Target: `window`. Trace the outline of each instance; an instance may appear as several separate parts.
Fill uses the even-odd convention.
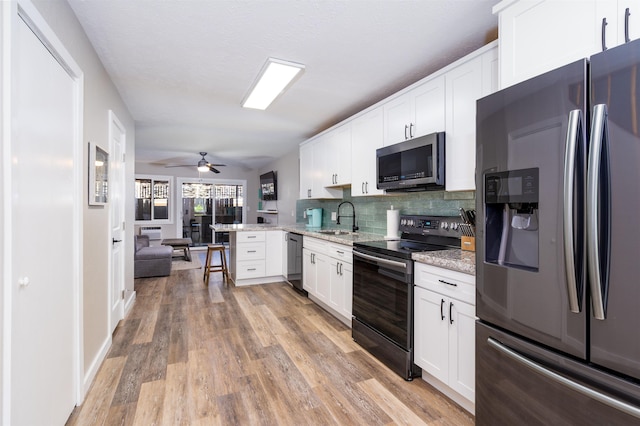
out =
[[[135,182],[135,221],[140,222],[154,222],[171,223],[170,210],[171,205],[170,201],[171,187],[171,177],[163,176],[137,176]]]

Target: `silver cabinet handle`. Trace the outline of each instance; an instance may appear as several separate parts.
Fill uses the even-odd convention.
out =
[[[343,273],[343,265],[344,264],[340,263],[340,274],[342,277]]]
[[[409,134],[410,138],[413,138],[414,136],[413,132],[414,124],[412,123],[410,123],[409,130]]]
[[[599,104],[594,107],[593,116],[593,121],[589,143],[590,149],[588,165],[587,184],[587,258],[594,319],[605,320],[605,309],[603,299],[603,289],[606,284],[603,280],[608,274],[608,265],[604,266],[605,277],[602,276],[599,235],[600,227],[600,213],[599,208],[602,204],[608,209],[610,205],[609,200],[609,192],[607,187],[601,188],[600,183],[601,176],[600,171],[603,151],[608,149],[607,109],[605,104]],[[608,229],[604,229],[605,237],[604,247],[608,247]]]
[[[408,125],[405,125],[404,133],[405,139],[406,141],[408,138],[407,131],[408,129]]]
[[[565,266],[569,304],[571,312],[578,313],[581,311],[580,302],[578,295],[578,284],[576,274],[576,269],[574,241],[575,234],[574,223],[574,187],[578,170],[584,170],[584,159],[582,158],[582,164],[576,164],[578,149],[579,138],[583,149],[580,152],[584,153],[584,148],[581,110],[572,110],[569,114],[567,133],[565,143],[564,172],[564,195],[563,200],[564,206],[563,229]],[[580,206],[577,211],[584,211],[584,206]],[[584,177],[577,182],[584,182]]]
[[[256,250],[248,250],[247,253],[256,253]]]
[[[363,181],[361,187],[362,191],[360,191],[364,194],[365,192],[365,188],[364,190],[365,186],[365,184]]]
[[[367,195],[368,193],[368,182],[365,182],[365,187]]]
[[[551,370],[529,359],[490,337],[487,340],[487,344],[496,350],[500,352],[514,361],[561,385],[565,386],[583,395],[634,417],[640,418],[640,409],[633,406],[587,387],[583,385],[558,374]]]
[[[453,319],[452,312],[453,304],[454,303],[450,302],[449,309],[449,323],[452,324],[453,324],[454,320]]]
[[[625,12],[625,16],[624,31],[625,43],[627,43],[630,41],[629,32],[629,23],[630,9],[628,8],[626,8]]]
[[[445,317],[444,314],[443,307],[445,302],[444,299],[441,299],[441,304],[440,308],[441,312],[441,321],[443,321]]]
[[[606,17],[602,19],[601,30],[601,37],[602,51],[603,51],[607,50],[606,43],[606,30],[607,22]]]
[[[254,271],[257,269],[255,268],[248,268],[247,271]]]

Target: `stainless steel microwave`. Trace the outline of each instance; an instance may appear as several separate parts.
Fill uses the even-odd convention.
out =
[[[377,164],[377,188],[392,191],[444,190],[445,181],[445,132],[438,132],[381,148],[376,150]]]

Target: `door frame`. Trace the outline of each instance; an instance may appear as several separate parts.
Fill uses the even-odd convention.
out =
[[[122,219],[122,231],[124,237],[124,232],[125,210],[124,206],[126,198],[125,183],[125,164],[124,153],[126,149],[126,129],[116,115],[113,110],[108,110],[109,153],[115,154],[115,150],[113,141],[116,136],[120,138],[122,158],[116,158],[112,155],[109,162],[110,166],[110,176],[112,180],[116,177],[113,170],[119,170],[119,179],[121,184],[119,190],[119,195],[113,192],[113,185],[110,185],[110,201],[115,197],[119,197],[120,201],[118,204],[121,210],[119,215]],[[113,242],[114,236],[112,235],[113,229],[112,217],[116,204],[109,202],[109,218],[108,263],[109,283],[108,296],[109,328],[108,335],[111,335],[115,329],[114,322],[112,305],[114,284],[114,280],[119,280],[119,285],[116,292],[121,293],[118,311],[118,321],[124,318],[124,310],[125,299],[124,295],[125,287],[125,248],[124,244],[121,247],[119,253],[119,263],[122,267],[118,277],[113,276]],[[121,164],[119,168],[111,167],[118,162]],[[126,239],[122,238],[121,242],[124,243]],[[118,135],[114,134],[117,128]]]
[[[1,32],[2,51],[0,89],[2,93],[1,119],[2,165],[2,197],[3,213],[0,234],[3,240],[1,250],[3,271],[2,276],[5,283],[12,283],[13,244],[11,230],[13,225],[11,192],[13,183],[11,175],[12,167],[12,97],[12,63],[17,54],[15,48],[15,34],[19,18],[25,22],[74,81],[75,90],[73,174],[74,185],[77,189],[73,201],[73,221],[77,224],[71,237],[73,246],[73,325],[74,345],[73,352],[75,400],[77,405],[81,404],[84,397],[83,380],[83,318],[82,287],[83,265],[83,194],[87,193],[83,190],[84,146],[82,142],[83,134],[83,101],[84,75],[81,69],[30,0],[17,0],[1,3],[2,34]],[[1,341],[2,351],[0,357],[2,381],[0,407],[1,420],[3,424],[11,424],[11,378],[12,363],[11,354],[13,299],[12,285],[3,285],[1,298],[3,309],[0,322],[2,328]]]
[[[176,233],[175,238],[182,238],[183,215],[182,204],[182,185],[185,183],[197,183],[210,184],[214,185],[219,184],[226,185],[224,184],[243,186],[243,194],[246,204],[247,194],[247,179],[236,179],[196,178],[178,177],[176,180],[176,187],[174,201],[175,222],[176,226],[175,233]],[[242,212],[242,223],[246,223],[247,210],[245,205]],[[215,218],[215,205],[212,214]]]

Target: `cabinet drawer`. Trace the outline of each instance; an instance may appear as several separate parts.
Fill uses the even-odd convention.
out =
[[[416,262],[415,265],[415,285],[470,304],[475,305],[475,276]]]
[[[265,231],[256,231],[254,232],[237,232],[236,243],[250,242],[265,242]]]
[[[242,279],[259,278],[265,276],[265,260],[253,260],[251,261],[238,261],[236,265],[237,265],[237,279]]]
[[[240,261],[248,260],[261,259],[265,259],[265,247],[264,243],[258,243],[254,244],[250,243],[245,243],[241,244],[237,244],[237,251],[238,255],[237,259]]]
[[[310,237],[305,236],[303,239],[303,248],[313,251],[317,253],[327,253],[329,244],[325,241]]]
[[[327,254],[331,257],[338,259],[346,263],[353,264],[352,255],[352,247],[340,244],[329,244]]]

